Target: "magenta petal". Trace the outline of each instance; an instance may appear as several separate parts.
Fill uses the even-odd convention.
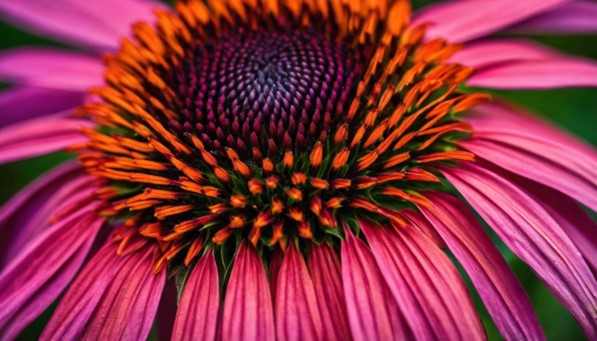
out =
[[[144,340],[149,335],[165,281],[165,270],[155,275],[152,270],[154,263],[153,248],[147,247],[132,253],[120,256],[115,253],[119,244],[108,244],[97,253],[77,277],[58,306],[40,339],[69,340],[73,339],[132,340]]]
[[[129,35],[133,23],[140,20],[153,22],[154,16],[150,11],[157,6],[154,2],[138,0],[113,0],[91,1],[67,0],[2,0],[0,4],[0,14],[13,23],[24,27],[36,33],[63,41],[93,48],[100,51],[115,50],[121,37]]]
[[[16,48],[11,50],[3,51],[0,55],[0,80],[40,87],[74,91],[87,91],[90,87],[102,85],[103,81],[102,75],[104,68],[100,59],[69,51],[52,48]]]
[[[14,339],[31,322],[41,314],[60,294],[76,274],[92,246],[96,234],[105,219],[96,215],[94,211],[97,207],[97,203],[80,210],[67,219],[54,224],[29,244],[25,250],[6,267],[0,276],[0,332],[3,339]]]
[[[31,183],[3,205],[0,209],[0,238],[3,242],[0,248],[0,266],[6,260],[14,258],[34,237],[49,226],[51,217],[62,203],[73,194],[83,189],[88,188],[91,177],[85,175],[80,164],[73,162],[67,162],[45,174]]]
[[[500,63],[521,61],[528,60],[543,60],[555,58],[559,56],[556,52],[546,47],[530,41],[510,39],[497,39],[489,40],[485,39],[478,42],[467,44],[459,51],[455,55],[450,58],[449,62],[458,63],[478,69],[491,65]]]
[[[408,327],[402,319],[398,305],[382,276],[370,250],[363,241],[354,237],[347,228],[346,239],[342,241],[341,246],[342,276],[347,312],[353,339],[377,341],[388,340],[403,340],[412,339],[409,333]]]
[[[350,339],[350,332],[346,312],[346,306],[343,293],[341,267],[340,260],[336,251],[331,248],[328,244],[324,243],[320,245],[312,244],[309,254],[308,260],[308,264],[315,291],[317,301],[322,318],[326,323],[323,324],[324,330],[325,340],[345,340]]]
[[[597,32],[597,4],[593,1],[574,1],[544,13],[540,15],[524,21],[509,29],[514,32],[554,34],[562,33],[572,33],[577,34],[581,33],[590,34]]]
[[[171,340],[215,340],[216,334],[220,298],[219,291],[219,281],[217,268],[213,252],[209,252],[201,258],[191,271],[180,300]]]
[[[564,230],[582,253],[586,261],[591,268],[593,273],[597,275],[597,232],[597,225],[593,219],[573,200],[557,191],[545,186],[518,177],[516,178],[517,184],[529,192],[532,196],[558,223]]]
[[[243,242],[237,252],[227,289],[223,310],[222,325],[222,340],[275,340],[275,331],[272,301],[266,274],[260,257],[252,245]]]
[[[0,128],[23,121],[34,118],[67,111],[71,111],[83,103],[84,94],[81,92],[68,91],[30,87],[17,87],[0,92]]]
[[[569,57],[561,57],[556,59],[546,60],[520,61],[505,63],[489,67],[479,70],[467,81],[467,85],[472,86],[497,89],[548,89],[574,87],[592,87],[597,86],[597,64],[592,61]]]
[[[80,132],[80,128],[93,127],[94,123],[90,121],[76,118],[53,116],[46,116],[33,119],[19,123],[0,129],[0,164],[21,160],[51,153],[65,149],[73,145],[87,142],[88,138]]]
[[[381,226],[361,219],[360,225],[371,247],[372,252],[384,278],[402,311],[416,338],[425,339],[454,340],[485,340],[485,333],[460,275],[446,255],[427,237],[411,226],[401,227]]]
[[[561,133],[555,132],[553,128],[544,128],[543,123],[523,116],[510,119],[513,115],[501,110],[495,111],[496,105],[480,107],[477,113],[467,120],[476,131],[473,140],[461,142],[461,146],[473,152],[478,156],[512,172],[531,179],[558,190],[574,198],[592,209],[597,211],[597,153],[589,147]]]
[[[590,339],[597,337],[597,284],[593,275],[577,248],[554,218],[526,192],[504,178],[486,169],[471,164],[463,165],[457,169],[444,169],[443,173],[499,236],[510,249],[531,267],[544,282],[558,300],[570,310]]]
[[[322,340],[324,336],[324,331],[323,322],[317,304],[317,299],[314,287],[303,258],[296,248],[293,243],[290,243],[283,260],[278,276],[275,305],[276,327],[276,334],[279,340],[292,340],[296,341],[305,340]]]
[[[506,27],[554,8],[565,3],[570,0],[495,0],[491,1],[479,0],[462,0],[445,2],[425,8],[415,16],[415,24],[432,23],[427,32],[427,38],[445,38],[452,42],[463,42],[491,34]]]
[[[434,207],[430,208],[419,206],[420,210],[435,227],[470,277],[484,303],[504,338],[508,340],[544,340],[545,338],[528,296],[489,237],[465,204],[455,197],[439,192],[434,193],[426,193],[426,197],[433,203]]]

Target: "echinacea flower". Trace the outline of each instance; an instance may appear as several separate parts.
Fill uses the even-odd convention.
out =
[[[487,337],[465,285],[446,250],[462,265],[502,335],[509,340],[541,340],[545,337],[526,294],[475,213],[535,272],[559,301],[571,312],[589,339],[597,339],[597,226],[578,204],[597,211],[597,154],[594,149],[511,105],[469,88],[516,89],[597,86],[597,64],[518,39],[488,37],[502,31],[597,32],[594,2],[557,0],[463,0],[437,4],[411,16],[408,0],[246,0],[180,1],[173,8],[143,0],[2,0],[0,12],[5,19],[82,48],[84,52],[42,48],[22,48],[0,53],[0,78],[17,84],[0,95],[0,161],[5,163],[66,149],[76,154],[77,161],[67,162],[28,186],[1,209],[0,339],[13,339],[55,301],[59,301],[41,339],[145,340],[156,322],[175,340],[379,340],[402,339],[479,340]],[[158,314],[160,300],[166,311]]]

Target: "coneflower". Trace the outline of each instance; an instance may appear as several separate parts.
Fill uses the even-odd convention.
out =
[[[483,93],[470,92],[465,85],[489,88],[545,88],[597,85],[597,65],[519,40],[478,40],[501,29],[597,30],[594,24],[574,25],[575,16],[597,11],[595,4],[560,1],[458,1],[429,8],[411,20],[409,1],[362,1],[192,0],[177,2],[173,8],[135,0],[88,3],[74,1],[7,0],[0,3],[0,14],[103,53],[103,68],[94,58],[61,51],[11,50],[0,55],[0,77],[25,85],[0,95],[5,117],[27,105],[33,110],[0,131],[0,160],[6,162],[67,148],[78,158],[31,185],[4,206],[0,212],[4,244],[0,254],[0,335],[11,340],[63,293],[41,339],[147,339],[160,304],[178,305],[173,323],[163,316],[161,323],[174,340],[299,340],[482,339],[486,336],[463,280],[444,250],[450,250],[465,270],[505,339],[545,339],[526,293],[473,213],[478,213],[512,251],[528,264],[576,319],[589,339],[597,338],[597,226],[575,201],[597,210],[597,155],[592,148]],[[28,102],[52,100],[53,111]],[[166,286],[176,286],[178,297],[163,294]]]

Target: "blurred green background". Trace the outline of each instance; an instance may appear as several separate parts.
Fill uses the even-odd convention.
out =
[[[597,146],[597,89],[563,89],[546,91],[503,91],[497,93],[520,103],[592,144]],[[502,243],[496,240],[517,275],[527,290],[543,327],[550,340],[581,340],[585,339],[574,319],[551,295],[539,280],[534,276],[533,272],[504,247]],[[64,152],[51,155],[0,166],[0,203],[4,202],[30,181],[60,162],[71,157]],[[569,53],[597,59],[597,36],[530,36],[528,37]],[[19,46],[28,45],[69,47],[32,35],[20,29],[0,22],[0,50]],[[474,294],[476,303],[480,311],[490,339],[499,341],[500,337],[478,297]],[[414,0],[413,4],[416,9],[438,1],[430,0]],[[0,89],[6,88],[7,84],[0,84]]]

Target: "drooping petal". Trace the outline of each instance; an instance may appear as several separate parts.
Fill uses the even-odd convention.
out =
[[[426,197],[435,205],[431,208],[419,206],[420,210],[433,225],[469,275],[480,296],[504,338],[510,340],[544,340],[545,338],[528,296],[506,262],[482,227],[466,206],[461,201],[454,197],[440,192],[426,193]]]
[[[16,48],[8,51],[3,51],[0,55],[0,80],[32,86],[55,89],[74,91],[87,91],[90,87],[103,85],[102,76],[104,68],[100,59],[79,53],[53,48]]]
[[[68,340],[72,339],[143,340],[149,335],[157,309],[165,279],[165,270],[155,275],[152,270],[154,263],[154,249],[147,244],[139,250],[125,255],[117,255],[118,244],[111,243],[103,247],[86,266],[73,283],[58,306],[42,335],[41,339],[51,339]]]
[[[558,190],[574,198],[592,209],[597,211],[597,152],[586,146],[581,141],[576,141],[562,133],[553,132],[553,128],[544,128],[544,123],[522,116],[510,119],[514,115],[503,113],[507,110],[493,110],[497,106],[481,106],[468,122],[475,128],[474,138],[469,141],[462,141],[461,146],[469,150],[478,156],[512,172],[531,179]]]
[[[52,38],[56,38],[62,41],[95,49],[102,52],[116,49],[121,37],[129,35],[133,23],[137,21],[151,21],[154,17],[150,10],[158,6],[154,2],[142,0],[114,0],[92,1],[62,0],[3,0],[0,4],[0,14],[14,24],[22,26],[36,33]]]
[[[315,291],[316,298],[322,318],[324,322],[325,340],[346,340],[350,338],[350,331],[346,314],[346,306],[343,291],[342,282],[341,265],[337,253],[328,244],[324,243],[320,245],[313,244],[309,251],[308,264]]]
[[[448,248],[445,242],[439,234],[434,226],[418,212],[412,209],[406,209],[399,212],[407,218],[412,222],[414,227],[418,228],[424,234],[434,242],[438,247],[443,248]]]
[[[546,60],[556,58],[559,54],[546,47],[533,42],[520,39],[505,39],[484,39],[480,41],[467,44],[459,51],[455,55],[450,58],[449,62],[459,63],[465,65],[473,67],[477,69],[500,63],[513,62],[529,60]]]
[[[50,219],[60,205],[73,194],[88,187],[91,178],[84,174],[81,166],[74,162],[67,162],[45,174],[31,183],[3,205],[0,209],[0,238],[3,242],[0,248],[0,265],[4,264],[6,260],[14,258],[36,234],[41,233],[50,223]]]
[[[521,177],[509,173],[504,175],[509,177],[511,180],[516,181],[517,185],[525,189],[559,224],[582,253],[585,260],[592,269],[593,273],[597,275],[597,232],[597,225],[593,219],[573,200],[567,196],[557,191],[550,188],[525,179]]]
[[[92,246],[95,236],[104,220],[93,211],[98,204],[93,204],[80,210],[67,219],[56,223],[50,227],[39,236],[16,258],[12,260],[0,276],[0,330],[3,339],[14,339],[31,322],[41,314],[60,294],[76,274]]]
[[[219,282],[217,268],[213,252],[209,252],[202,257],[191,271],[180,300],[173,331],[172,340],[214,340],[216,335],[220,297],[219,292]]]
[[[252,245],[243,242],[238,250],[226,292],[222,320],[222,340],[275,340],[275,335],[274,317],[271,296],[266,274],[260,257]]]
[[[385,340],[402,340],[411,339],[408,327],[402,317],[397,303],[383,278],[370,250],[363,241],[354,237],[351,232],[347,230],[346,239],[342,241],[341,246],[342,277],[348,318],[353,339],[378,341]]]
[[[552,89],[572,87],[590,87],[597,86],[597,63],[579,58],[565,57],[555,59],[545,60],[521,61],[499,64],[479,70],[467,81],[467,85],[471,86],[498,89]]]
[[[404,315],[416,338],[427,339],[454,339],[477,340],[485,339],[485,333],[460,275],[446,255],[427,237],[413,226],[399,227],[380,226],[361,219],[360,225],[371,247],[372,252],[384,278],[402,311],[408,312]]]
[[[73,145],[87,142],[88,138],[80,132],[80,128],[93,127],[94,123],[85,119],[55,116],[45,116],[19,123],[0,129],[0,164],[21,160],[51,153],[65,149]]]
[[[283,260],[278,276],[275,305],[276,327],[276,334],[279,340],[319,340],[324,338],[324,331],[323,322],[317,306],[315,290],[303,258],[296,248],[293,243],[290,243]]]
[[[76,107],[83,103],[84,94],[81,92],[58,90],[24,86],[26,87],[16,87],[0,92],[0,129],[10,125],[34,118],[68,111],[72,112]]]
[[[487,35],[542,13],[566,3],[571,0],[529,0],[525,1],[511,0],[496,0],[492,1],[476,0],[461,0],[442,3],[425,8],[415,16],[414,24],[428,23],[432,24],[427,31],[427,38],[445,38],[452,42],[464,42]]]
[[[514,253],[529,265],[545,283],[554,295],[576,318],[589,339],[597,337],[597,284],[593,275],[577,248],[560,226],[547,211],[523,190],[504,178],[484,168],[470,164],[464,164],[456,169],[443,169],[443,173]]]
[[[508,29],[513,32],[548,34],[570,33],[575,34],[591,34],[597,32],[597,3],[587,0],[580,0],[571,2],[524,21]]]

